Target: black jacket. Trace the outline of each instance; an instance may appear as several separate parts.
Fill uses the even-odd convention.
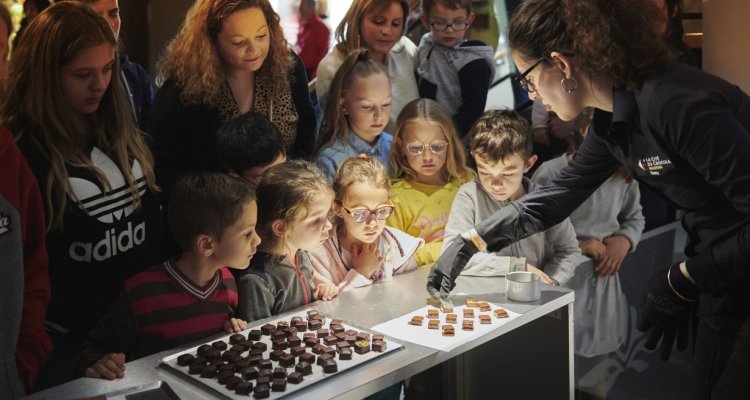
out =
[[[750,98],[736,86],[714,76],[683,64],[672,64],[647,76],[640,90],[633,92],[615,89],[613,95],[613,112],[596,111],[590,131],[574,158],[552,185],[530,194],[522,200],[500,210],[494,216],[477,227],[477,231],[492,248],[501,248],[511,242],[558,223],[570,214],[603,182],[622,165],[639,181],[662,195],[685,213],[682,221],[689,238],[685,253],[689,258],[686,268],[702,290],[701,313],[735,314],[749,311],[750,305],[743,293],[750,280]]]

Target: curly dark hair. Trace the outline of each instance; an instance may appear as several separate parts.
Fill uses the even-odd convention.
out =
[[[580,58],[583,67],[589,71],[604,73],[612,79],[615,86],[631,90],[639,89],[645,76],[653,68],[673,61],[674,54],[660,30],[659,24],[665,17],[659,8],[650,0],[526,0],[515,11],[510,22],[508,39],[512,51],[518,56],[533,62],[544,57],[549,57],[551,51],[574,54]]]

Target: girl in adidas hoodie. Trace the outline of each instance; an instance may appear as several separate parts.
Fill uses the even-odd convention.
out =
[[[160,261],[161,215],[156,199],[152,157],[142,134],[135,126],[120,79],[111,79],[120,75],[115,35],[107,22],[85,4],[64,2],[52,5],[30,23],[10,65],[10,79],[0,107],[0,122],[14,134],[39,183],[47,219],[47,244],[52,297],[46,319],[55,346],[47,370],[59,375],[51,378],[40,372],[42,386],[60,383],[71,375],[73,355],[83,336],[106,311],[126,278]]]

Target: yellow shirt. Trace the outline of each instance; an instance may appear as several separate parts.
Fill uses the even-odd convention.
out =
[[[393,183],[391,193],[394,199],[395,208],[394,212],[387,221],[387,225],[405,232],[413,236],[423,238],[426,244],[415,253],[414,258],[419,266],[423,266],[435,262],[439,256],[443,241],[444,232],[454,198],[459,188],[465,182],[453,181],[443,186],[438,186],[419,183],[412,180],[400,179]]]

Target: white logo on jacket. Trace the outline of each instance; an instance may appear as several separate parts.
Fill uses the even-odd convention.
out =
[[[0,235],[3,235],[10,231],[10,224],[11,226],[10,216],[5,214],[0,213]]]
[[[122,172],[115,162],[94,146],[91,154],[91,161],[109,183],[111,191],[105,192],[95,183],[83,178],[71,177],[69,179],[71,193],[67,193],[83,212],[101,222],[108,224],[113,224],[131,215],[135,209],[134,201],[146,192],[146,181],[139,162],[135,159],[131,168],[132,174],[136,182],[137,193],[132,192]],[[129,221],[127,225],[118,231],[113,227],[106,230],[102,239],[95,242],[73,242],[68,250],[71,258],[77,261],[89,262],[93,260],[102,261],[121,253],[125,252],[143,243],[146,238],[146,230],[145,221],[135,225]]]
[[[638,161],[638,165],[640,169],[653,175],[660,175],[662,170],[673,163],[667,158],[663,159],[658,155],[653,156],[643,158]]]

